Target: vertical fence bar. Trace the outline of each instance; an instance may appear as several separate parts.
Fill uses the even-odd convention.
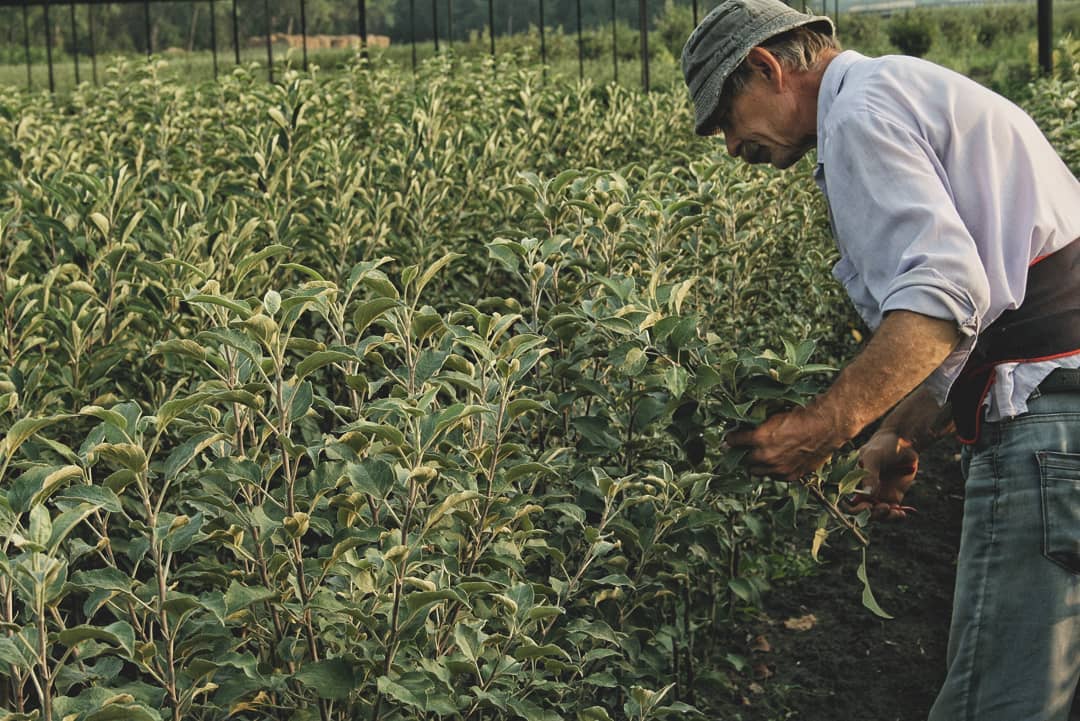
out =
[[[144,0],[143,4],[144,12],[144,22],[146,46],[146,52],[148,59],[152,54],[151,22],[150,17],[150,5],[149,0]]]
[[[543,76],[546,80],[547,66],[546,39],[545,34],[545,23],[544,0],[539,0],[538,4],[539,8],[539,22],[540,44]]]
[[[639,0],[639,30],[641,50],[641,69],[642,87],[644,92],[648,93],[650,88],[649,67],[648,30],[647,0]]]
[[[87,7],[88,23],[88,30],[89,52],[90,56],[93,82],[96,87],[99,84],[96,58],[95,25],[94,20],[94,5],[90,3]]]
[[[24,43],[28,91],[32,91],[33,87],[32,82],[32,62],[29,37],[28,7],[25,3],[22,7],[24,38]]]
[[[495,44],[494,7],[493,0],[488,0],[490,39],[490,52],[492,57],[495,58]]]
[[[274,83],[272,42],[271,33],[272,29],[271,14],[269,4],[269,0],[264,0],[265,26],[265,42],[267,54],[268,68],[268,74],[269,82]]]
[[[211,42],[213,73],[215,81],[218,76],[218,54],[217,41],[215,4],[215,0],[208,1],[210,16]]]
[[[577,0],[576,5],[577,33],[577,38],[579,62],[579,79],[584,80],[584,57],[583,34],[581,0]]]
[[[231,15],[232,13],[232,26],[233,42],[235,57],[235,62],[238,66],[241,62],[240,55],[239,35],[238,26],[238,17],[237,0],[232,0]]]
[[[417,53],[415,11],[415,0],[409,0],[410,33],[412,68],[415,75],[417,68]]]
[[[839,35],[839,24],[840,26],[839,17],[839,0],[834,0],[834,8],[833,6],[834,14],[834,25],[836,29],[836,34]]]
[[[612,37],[613,78],[615,83],[618,83],[618,57],[617,34],[616,0],[611,0],[611,15]]]
[[[301,20],[302,51],[303,59],[303,68],[306,73],[308,70],[308,59],[307,38],[306,15],[306,0],[300,0]]]
[[[368,60],[367,33],[366,0],[358,0],[359,21],[359,33],[361,41],[361,56],[364,60]]]
[[[453,47],[454,28],[453,21],[453,0],[447,0],[447,26],[448,24],[447,35],[448,47],[451,51]]]
[[[1042,73],[1049,75],[1053,72],[1052,33],[1052,0],[1038,0],[1037,8],[1038,42],[1038,61]]]
[[[693,0],[692,6],[693,20],[693,24],[696,29],[699,21],[698,0]]]
[[[434,41],[434,51],[437,56],[440,52],[439,39],[439,32],[438,15],[437,0],[432,0],[432,15],[433,21],[432,21]]]
[[[70,5],[70,16],[72,36],[72,51],[74,63],[75,85],[79,85],[81,81],[80,74],[78,47],[78,40],[76,20],[75,9],[75,5],[73,1]]]
[[[55,83],[52,50],[52,30],[49,9],[49,0],[44,0],[44,20],[46,31],[46,45],[48,69],[49,87],[50,93],[55,92]]]

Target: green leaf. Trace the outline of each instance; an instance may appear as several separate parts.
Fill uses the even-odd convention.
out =
[[[83,721],[162,721],[159,714],[140,704],[124,704],[114,703],[104,707],[100,710],[89,714],[83,717]]]
[[[125,621],[117,621],[107,626],[101,627],[86,625],[77,626],[60,631],[57,635],[57,640],[68,648],[88,640],[101,641],[118,647],[126,651],[130,654],[133,650],[135,638],[133,628]]]
[[[313,690],[319,698],[342,700],[347,699],[351,692],[357,688],[357,678],[350,664],[343,660],[335,658],[313,662],[307,662],[293,677],[305,686]]]
[[[426,711],[424,700],[415,695],[412,691],[384,676],[380,676],[377,681],[377,688],[379,692],[399,702],[415,708],[422,712]]]
[[[83,472],[80,467],[72,465],[31,468],[20,475],[13,483],[11,489],[8,493],[8,499],[12,509],[16,513],[22,513],[28,510],[33,506],[42,503],[61,488],[65,483],[74,479],[83,477]]]
[[[425,533],[439,522],[444,517],[454,509],[470,501],[480,498],[480,494],[472,489],[451,494],[443,500],[443,501],[428,518],[423,529]]]
[[[47,545],[47,551],[50,555],[55,554],[60,545],[75,528],[101,507],[96,503],[84,503],[77,507],[63,512],[53,521],[51,533]]]
[[[150,352],[150,355],[173,355],[189,357],[201,361],[206,361],[208,354],[207,349],[195,341],[188,339],[172,339],[156,343]]]
[[[366,330],[368,326],[387,311],[401,304],[396,297],[377,297],[359,304],[353,316],[353,321],[356,333],[361,334]]]
[[[194,436],[175,448],[169,455],[165,462],[163,470],[164,477],[169,480],[173,479],[201,453],[207,448],[225,437],[223,434],[206,431]]]
[[[91,450],[95,456],[132,471],[137,474],[147,470],[147,459],[145,453],[141,447],[130,443],[100,443]]]
[[[248,319],[252,314],[252,309],[246,304],[232,299],[217,295],[205,294],[193,294],[185,298],[185,301],[191,304],[205,304],[214,305],[225,308],[232,311],[242,319]]]
[[[314,352],[296,365],[296,377],[298,380],[306,377],[316,370],[332,363],[339,362],[354,361],[358,360],[355,354],[332,350]]]
[[[210,398],[211,394],[204,392],[198,392],[188,396],[167,401],[158,408],[156,415],[158,429],[163,428],[176,418],[185,412],[204,404],[206,400]]]
[[[56,494],[58,500],[76,501],[94,504],[98,506],[103,510],[110,513],[118,513],[122,510],[119,498],[114,492],[105,487],[85,485],[75,485],[66,488]]]
[[[563,656],[569,661],[571,658],[568,653],[563,649],[555,644],[544,644],[546,645],[524,646],[520,646],[512,651],[512,655],[519,660],[525,660],[553,656]]]
[[[19,649],[15,642],[10,638],[6,636],[0,636],[0,664],[7,664],[23,670],[30,668],[30,665]]]
[[[857,570],[857,577],[863,584],[862,602],[865,608],[866,608],[879,617],[890,620],[895,618],[883,610],[877,602],[874,596],[868,579],[867,568],[867,549],[864,548],[862,554],[862,560]]]
[[[234,580],[230,584],[225,594],[226,614],[230,615],[255,603],[271,600],[276,597],[276,592],[263,587],[248,587]]]
[[[418,297],[429,282],[433,279],[436,274],[451,262],[459,258],[463,257],[463,254],[451,252],[441,256],[432,265],[428,267],[416,282],[414,297]]]
[[[17,449],[28,439],[36,433],[49,426],[72,417],[73,416],[65,414],[35,419],[23,419],[16,422],[12,425],[5,437],[0,443],[0,457],[12,457]]]
[[[93,405],[89,405],[80,409],[79,414],[92,416],[100,420],[117,428],[123,432],[127,432],[127,422],[123,415],[114,411],[109,410]]]
[[[465,608],[471,608],[467,598],[460,590],[447,588],[433,591],[425,591],[410,593],[405,596],[406,605],[410,613],[414,612],[419,609],[439,601],[450,601],[462,604]]]
[[[605,708],[598,706],[592,706],[577,712],[578,721],[611,721],[611,717]]]

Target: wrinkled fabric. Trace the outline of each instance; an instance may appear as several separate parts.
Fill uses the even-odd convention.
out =
[[[1019,107],[965,77],[920,59],[896,56],[871,59],[849,50],[830,61],[818,95],[816,180],[826,196],[841,257],[834,270],[867,325],[875,329],[890,310],[905,310],[954,321],[966,339],[927,381],[927,386],[942,403],[968,356],[976,335],[1006,310],[1018,307],[1024,298],[1029,263],[1080,238],[1080,185],[1033,122]],[[988,421],[1025,412],[1028,395],[1056,367],[1080,367],[1080,357],[1001,368],[990,396]]]
[[[964,448],[965,504],[948,652],[948,672],[928,721],[1067,721],[1080,674],[1080,392],[1036,394],[1029,401],[1030,412],[1014,419],[986,424],[978,444]]]

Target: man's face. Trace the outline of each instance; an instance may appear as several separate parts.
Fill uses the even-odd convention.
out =
[[[775,75],[755,73],[747,86],[731,101],[717,131],[722,132],[730,154],[751,164],[768,163],[779,169],[790,167],[816,144],[816,128],[812,125],[808,128],[806,108],[799,108],[798,98],[790,82],[783,82]]]

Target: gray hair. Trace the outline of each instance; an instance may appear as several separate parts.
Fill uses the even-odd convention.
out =
[[[827,51],[839,51],[841,46],[834,35],[817,31],[805,26],[801,26],[769,38],[758,46],[770,52],[786,69],[798,71],[807,71],[816,66]],[[732,72],[725,81],[719,102],[709,124],[714,133],[722,128],[728,121],[733,101],[748,85],[753,75],[753,68],[748,59],[744,59]]]

